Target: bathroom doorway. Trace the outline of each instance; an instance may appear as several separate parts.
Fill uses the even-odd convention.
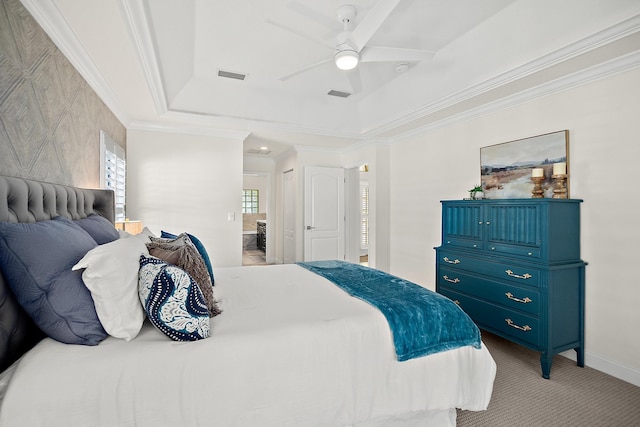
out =
[[[269,175],[265,173],[253,173],[245,172],[243,176],[242,209],[243,229],[242,240],[243,238],[243,250],[242,265],[266,265],[269,258],[267,255],[269,234],[268,220],[269,182]]]

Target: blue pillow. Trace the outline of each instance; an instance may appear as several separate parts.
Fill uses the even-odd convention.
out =
[[[96,345],[107,336],[97,316],[91,294],[82,281],[82,271],[72,271],[72,267],[90,250],[97,246],[92,237],[72,221],[63,217],[58,217],[54,219],[33,223],[18,223],[0,222],[0,267],[7,282],[19,303],[44,333],[58,341],[70,344]]]
[[[207,338],[210,332],[209,312],[203,295],[198,285],[184,270],[153,257],[149,257],[142,254],[140,258],[139,283],[139,297],[150,321],[160,331],[175,341],[192,341]]]
[[[74,221],[77,224],[91,236],[96,242],[99,245],[117,240],[119,237],[118,231],[110,221],[100,215],[92,214],[85,218]]]
[[[210,277],[212,285],[215,284],[213,271],[212,264],[207,251],[201,241],[193,235],[186,233],[202,257],[204,261]],[[161,238],[174,239],[179,236],[162,230],[161,231]]]

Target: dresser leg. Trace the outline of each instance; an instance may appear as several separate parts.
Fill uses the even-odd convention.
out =
[[[549,356],[546,352],[543,352],[541,356],[540,360],[542,371],[542,377],[549,380],[550,376],[551,367],[553,360],[553,356]]]
[[[582,367],[584,367],[584,347],[577,347],[579,348],[575,348],[575,350],[577,354],[577,366]]]

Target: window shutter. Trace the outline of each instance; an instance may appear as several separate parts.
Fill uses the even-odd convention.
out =
[[[115,221],[125,221],[126,185],[126,167],[125,150],[103,131],[100,131],[101,155],[101,187],[107,189],[113,190],[115,194]]]
[[[360,190],[361,200],[361,215],[360,238],[360,243],[361,249],[368,249],[369,229],[368,219],[369,207],[369,186],[365,184],[361,186]]]

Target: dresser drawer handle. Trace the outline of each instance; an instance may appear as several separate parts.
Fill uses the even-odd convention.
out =
[[[510,326],[519,330],[527,332],[532,330],[532,329],[529,325],[521,326],[518,325],[514,323],[513,322],[511,319],[505,319],[505,322]]]
[[[514,295],[509,292],[505,293],[505,294],[508,299],[521,303],[529,303],[533,301],[528,297],[526,297],[523,299],[517,298],[513,296]]]
[[[443,278],[444,280],[449,282],[452,283],[459,283],[460,281],[460,279],[459,278],[451,279],[446,275],[444,275]]]
[[[460,262],[460,260],[458,259],[453,260],[453,261],[448,258],[449,257],[444,257],[443,260],[448,263],[453,264],[459,264]]]
[[[528,279],[532,277],[532,275],[528,273],[523,274],[525,275],[520,275],[514,274],[512,270],[507,270],[504,272],[506,272],[508,276],[521,279]]]

